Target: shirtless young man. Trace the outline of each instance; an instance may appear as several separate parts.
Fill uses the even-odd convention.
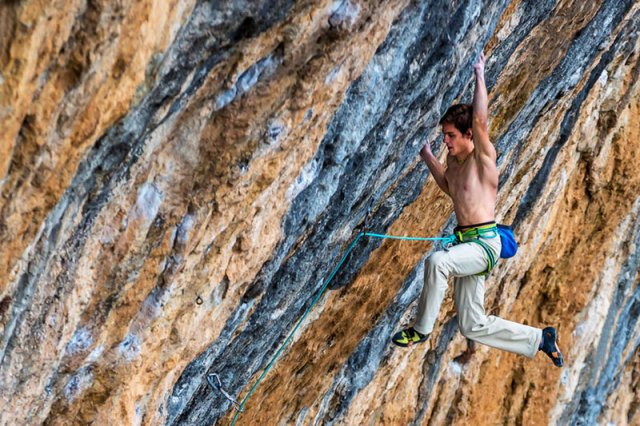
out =
[[[463,335],[472,340],[500,349],[532,357],[540,350],[546,353],[559,368],[563,365],[563,358],[557,346],[556,330],[550,326],[543,330],[484,314],[484,273],[493,266],[501,251],[501,240],[496,230],[495,211],[498,183],[498,173],[496,165],[496,151],[489,139],[488,124],[487,92],[484,79],[485,58],[482,53],[474,68],[476,81],[473,105],[460,104],[450,107],[441,120],[444,142],[448,150],[447,167],[443,167],[431,151],[430,144],[426,144],[420,153],[439,187],[452,198],[458,224],[454,232],[458,237],[458,243],[448,250],[435,252],[426,260],[424,286],[420,296],[417,316],[414,326],[396,333],[392,339],[396,345],[405,346],[425,341],[432,331],[448,286],[447,281],[449,274],[454,276],[454,300],[458,316],[458,324]]]

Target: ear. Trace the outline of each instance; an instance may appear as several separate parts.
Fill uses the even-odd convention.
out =
[[[473,139],[473,132],[471,128],[469,128],[465,133],[465,135],[464,136],[469,139]]]

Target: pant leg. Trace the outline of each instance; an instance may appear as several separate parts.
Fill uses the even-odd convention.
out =
[[[430,255],[425,264],[425,281],[418,305],[418,313],[414,328],[425,335],[432,331],[447,290],[447,277],[452,274],[456,277],[454,287],[455,296],[454,300],[458,314],[459,326],[463,335],[475,341],[500,349],[532,357],[536,355],[542,334],[540,329],[485,315],[484,304],[484,276],[474,275],[485,271],[487,267],[487,254],[478,243],[468,242],[454,247],[447,251],[440,251]],[[497,259],[500,251],[500,238],[482,238],[493,251]]]
[[[483,248],[475,243],[465,243],[454,246],[447,251],[438,251],[429,256],[425,262],[424,285],[419,300],[417,317],[413,328],[423,334],[431,334],[448,286],[447,281],[449,275],[460,276],[472,275],[485,271],[487,267],[487,256]]]
[[[465,276],[455,278],[454,289],[454,296],[460,330],[465,337],[480,343],[499,349],[524,355],[533,358],[537,352],[542,334],[541,330],[536,328],[506,320],[490,315],[485,315],[484,302],[484,276]]]

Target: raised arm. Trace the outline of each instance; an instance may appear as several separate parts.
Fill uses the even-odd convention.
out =
[[[482,52],[477,62],[474,66],[475,78],[475,88],[473,102],[473,110],[472,125],[474,142],[475,148],[480,155],[484,157],[488,157],[495,162],[496,156],[496,151],[489,139],[488,130],[488,98],[484,75],[485,57]]]
[[[426,164],[434,178],[437,184],[446,194],[450,195],[447,181],[445,175],[445,169],[435,156],[433,154],[431,150],[429,142],[427,142],[420,152],[422,158]]]

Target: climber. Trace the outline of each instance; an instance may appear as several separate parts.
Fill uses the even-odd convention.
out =
[[[391,338],[394,344],[405,347],[425,341],[432,331],[447,289],[448,275],[454,275],[454,299],[460,331],[468,339],[500,349],[532,357],[539,351],[543,351],[559,367],[563,367],[563,357],[557,345],[556,328],[548,327],[543,330],[484,314],[484,289],[485,275],[493,266],[501,251],[502,242],[495,221],[495,208],[498,184],[497,156],[488,134],[488,101],[484,78],[485,57],[482,53],[474,65],[475,83],[473,105],[461,104],[451,106],[440,121],[448,153],[446,169],[434,156],[429,143],[425,144],[420,153],[437,184],[452,200],[458,224],[454,231],[457,243],[449,249],[435,252],[426,259],[425,266],[424,285],[419,300],[417,317],[413,326],[397,333]]]

